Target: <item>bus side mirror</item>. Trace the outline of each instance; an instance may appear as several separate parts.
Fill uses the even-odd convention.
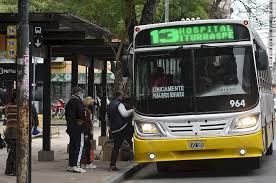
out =
[[[129,53],[127,54],[126,54],[122,56],[123,72],[122,71],[123,77],[132,77],[132,69],[133,55]]]
[[[256,65],[258,70],[267,70],[269,68],[268,57],[265,51],[264,50],[260,50],[256,60]]]

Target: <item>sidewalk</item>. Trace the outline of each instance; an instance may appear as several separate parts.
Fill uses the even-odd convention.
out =
[[[68,163],[67,145],[69,141],[69,139],[65,131],[66,127],[60,125],[65,122],[60,121],[58,126],[52,126],[58,129],[59,133],[53,134],[51,142],[51,148],[55,154],[55,161],[51,162],[38,162],[38,153],[42,148],[42,138],[33,138],[32,147],[32,182],[37,183],[74,183],[79,182],[84,183],[119,182],[128,173],[140,167],[136,164],[131,161],[120,161],[116,164],[121,171],[115,172],[106,171],[109,166],[109,162],[100,160],[93,161],[97,168],[93,170],[87,170],[87,172],[83,174],[73,173],[67,172],[66,170]],[[5,148],[4,150],[0,150],[0,166],[2,167],[0,170],[0,183],[12,183],[16,182],[16,178],[4,175],[5,164],[7,156],[7,152]],[[94,131],[95,135],[95,139],[98,140],[98,136],[100,135],[100,128],[96,123]],[[97,149],[94,153],[98,155],[102,147],[98,146],[97,145]],[[0,124],[0,130],[2,133],[2,124]]]

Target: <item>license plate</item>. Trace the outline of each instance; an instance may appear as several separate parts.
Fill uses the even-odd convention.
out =
[[[204,149],[205,147],[205,143],[202,141],[190,141],[189,144],[189,149],[195,150],[198,149]]]

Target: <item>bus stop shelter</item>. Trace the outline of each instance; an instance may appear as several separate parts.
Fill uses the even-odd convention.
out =
[[[30,31],[30,59],[32,56],[44,58],[44,61],[39,72],[36,72],[37,78],[43,80],[43,149],[40,151],[38,156],[40,161],[49,161],[54,160],[54,153],[51,149],[51,102],[50,98],[51,94],[51,57],[65,57],[66,60],[72,60],[71,77],[71,86],[73,87],[78,85],[78,65],[84,65],[88,67],[88,96],[94,96],[94,59],[101,60],[103,65],[102,76],[102,98],[101,119],[104,120],[104,117],[106,109],[106,83],[107,61],[113,61],[118,48],[118,43],[111,42],[112,33],[111,32],[97,25],[70,14],[58,13],[31,13],[29,17]],[[14,13],[0,13],[0,33],[7,34],[10,28],[17,24],[19,19],[18,14]],[[101,120],[101,135],[106,137],[106,122]],[[32,75],[33,71],[33,67],[30,63],[30,90],[32,87],[33,79]],[[15,63],[9,63],[7,67],[14,67]],[[16,40],[16,35],[12,38]]]

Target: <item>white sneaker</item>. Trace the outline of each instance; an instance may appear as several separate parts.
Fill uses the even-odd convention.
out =
[[[74,172],[79,173],[85,173],[87,171],[79,167],[75,166],[74,165],[73,170]]]
[[[73,171],[73,167],[69,166],[67,167],[67,171],[72,172]]]
[[[95,166],[92,162],[91,164],[86,165],[86,169],[96,169],[96,164]]]

